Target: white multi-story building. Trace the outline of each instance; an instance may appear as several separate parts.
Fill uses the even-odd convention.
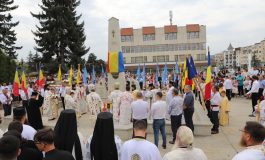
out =
[[[237,55],[236,54],[235,50],[231,43],[230,43],[227,49],[228,50],[223,51],[224,57],[224,67],[229,68],[233,67],[232,68],[238,67],[240,66],[239,61],[239,56]]]
[[[216,67],[221,68],[225,67],[224,66],[224,53],[222,52],[220,53],[218,53],[214,55],[214,59],[216,66]]]
[[[185,26],[169,25],[162,27],[149,26],[136,29],[132,28],[120,28],[121,38],[121,49],[123,54],[125,65],[126,70],[136,70],[139,63],[140,65],[145,64],[146,68],[151,70],[155,68],[156,64],[162,66],[166,63],[169,69],[174,68],[176,61],[183,63],[186,57],[192,56],[195,62],[196,68],[205,67],[207,63],[206,54],[206,26],[197,24],[189,24]]]
[[[252,59],[252,66],[257,65],[264,66],[265,62],[265,40],[262,40],[262,41],[253,45],[238,48],[238,53],[240,54],[239,59],[241,65],[245,67],[248,65],[248,60],[249,54]],[[254,56],[256,60],[259,61],[259,64],[254,64]]]
[[[215,55],[215,59],[217,66],[217,67],[221,68],[222,66],[222,54],[224,58],[223,63],[224,67],[229,68],[233,67],[231,68],[242,67],[247,68],[249,61],[249,57],[251,57],[252,66],[265,66],[265,40],[262,40],[262,41],[253,45],[243,47],[233,48],[234,47],[230,44],[227,50],[224,51]],[[254,60],[254,56],[255,58],[255,63]]]

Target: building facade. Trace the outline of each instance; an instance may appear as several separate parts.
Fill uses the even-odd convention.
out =
[[[176,61],[183,63],[186,57],[192,56],[195,62],[196,68],[205,67],[207,63],[206,54],[206,26],[197,24],[191,24],[184,26],[170,25],[162,27],[158,27],[153,26],[143,27],[138,29],[130,28],[120,28],[121,40],[121,49],[123,54],[125,65],[126,70],[136,70],[138,64],[142,65],[145,64],[146,68],[151,70],[155,68],[156,64],[162,66],[166,63],[169,69],[175,66]]]
[[[229,68],[235,68],[240,66],[239,59],[239,55],[236,54],[235,49],[232,45],[231,43],[230,43],[227,49],[228,50],[223,51],[224,57],[224,67]]]
[[[216,65],[216,67],[220,68],[224,68],[224,53],[222,52],[223,53],[218,53],[214,55],[214,61]]]
[[[257,67],[261,66],[265,66],[265,40],[262,40],[262,41],[253,45],[243,47],[239,47],[235,48],[230,44],[227,50],[224,51],[220,53],[215,54],[215,62],[216,60],[217,67],[222,68],[222,67],[231,68],[235,68],[240,67],[247,68],[248,66],[249,61],[249,57],[251,57],[251,66],[257,66]],[[222,58],[223,56],[223,60]]]
[[[254,66],[264,66],[265,64],[265,40],[262,40],[262,41],[253,45],[248,46],[244,47],[240,47],[238,48],[238,52],[240,56],[239,60],[241,65],[245,67],[248,65],[248,58],[250,55],[252,63],[251,65]]]

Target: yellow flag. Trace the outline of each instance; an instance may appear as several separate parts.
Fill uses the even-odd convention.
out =
[[[59,66],[58,74],[58,78],[57,76],[58,81],[61,81],[62,79],[61,67],[61,63]]]
[[[80,77],[81,73],[80,68],[80,64],[78,64],[78,70],[77,75],[76,82],[78,85],[81,81],[81,75]]]
[[[185,58],[184,63],[182,69],[182,77],[181,88],[184,89],[187,75],[186,66],[186,60]]]
[[[71,65],[69,73],[69,79],[68,79],[70,87],[72,84],[72,78],[73,74],[72,65]]]

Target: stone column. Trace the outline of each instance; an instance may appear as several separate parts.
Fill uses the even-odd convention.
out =
[[[108,51],[111,52],[117,52],[121,51],[121,40],[120,32],[119,21],[117,18],[113,17],[109,19],[108,30]],[[126,82],[125,79],[125,73],[123,72],[119,73],[116,74],[118,75],[116,75],[109,73],[108,74],[108,88],[109,93],[114,90],[114,86],[115,82],[118,82],[120,85],[120,89],[121,91],[125,91]]]

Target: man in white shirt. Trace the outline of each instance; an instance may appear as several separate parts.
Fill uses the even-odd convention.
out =
[[[25,106],[25,109],[28,105],[28,96],[25,92],[24,90],[20,89],[19,88],[19,93],[22,100],[22,104],[24,108]]]
[[[259,96],[258,98],[259,86],[260,86],[258,81],[258,77],[257,76],[253,76],[252,79],[253,79],[253,83],[250,91],[246,94],[247,96],[251,95],[252,103],[252,114],[248,115],[251,117],[255,117],[255,115],[253,114],[255,110],[255,105],[256,107],[257,103]]]
[[[172,92],[174,88],[173,84],[174,83],[170,81],[169,86],[169,88],[166,95],[166,102],[168,106],[169,104],[173,98]]]
[[[241,146],[246,147],[246,149],[240,152],[234,156],[232,160],[264,160],[265,158],[264,150],[264,146],[265,130],[264,126],[263,126],[257,122],[252,121],[248,121],[245,126],[244,129],[240,130],[242,131],[241,141],[240,142]]]
[[[152,143],[146,140],[145,138],[147,127],[147,126],[146,122],[142,120],[139,120],[135,122],[134,129],[135,135],[133,139],[125,142],[122,147],[121,152],[121,156],[120,160],[160,160],[162,159],[159,151],[157,147]]]
[[[174,144],[176,139],[176,133],[178,129],[181,125],[181,122],[183,110],[183,105],[184,99],[178,95],[178,90],[174,88],[171,94],[173,95],[173,99],[171,101],[169,105],[168,112],[169,116],[170,114],[171,123],[171,127],[173,139],[174,140],[168,142],[171,144]]]
[[[146,121],[147,123],[147,119],[149,111],[149,106],[147,102],[143,100],[143,96],[142,91],[141,93],[140,91],[136,93],[136,98],[138,98],[134,101],[133,101],[131,105],[132,109],[132,115],[133,121],[142,120]]]
[[[154,137],[155,145],[158,146],[159,138],[159,129],[162,135],[163,143],[162,145],[163,149],[166,149],[166,139],[165,122],[166,114],[167,110],[167,106],[166,102],[162,100],[162,96],[163,96],[162,92],[158,92],[157,91],[156,96],[157,101],[154,103],[153,104],[151,108],[151,115],[153,119],[153,125]]]
[[[64,99],[66,94],[66,85],[64,81],[62,84],[62,85],[59,90],[59,93],[62,101],[63,109],[65,109],[65,103]]]
[[[226,76],[226,78],[223,84],[225,89],[226,89],[226,95],[229,101],[231,100],[231,97],[233,86],[232,82],[231,77]]]
[[[221,98],[220,93],[217,91],[219,91],[219,87],[217,86],[213,86],[212,89],[211,103],[211,117],[210,119],[213,125],[213,129],[212,127],[211,132],[212,134],[216,134],[219,133],[219,120],[218,116],[220,108]]]
[[[0,95],[0,102],[2,103],[4,111],[4,115],[5,117],[11,115],[11,103],[13,99],[8,92],[8,87],[6,87],[3,89],[3,93],[1,94]]]
[[[26,112],[25,108],[21,107],[18,107],[13,109],[13,119],[18,121],[22,123],[23,126],[22,137],[27,140],[33,140],[34,138],[34,134],[35,136],[36,131],[35,129],[28,125],[24,124],[26,120]]]

